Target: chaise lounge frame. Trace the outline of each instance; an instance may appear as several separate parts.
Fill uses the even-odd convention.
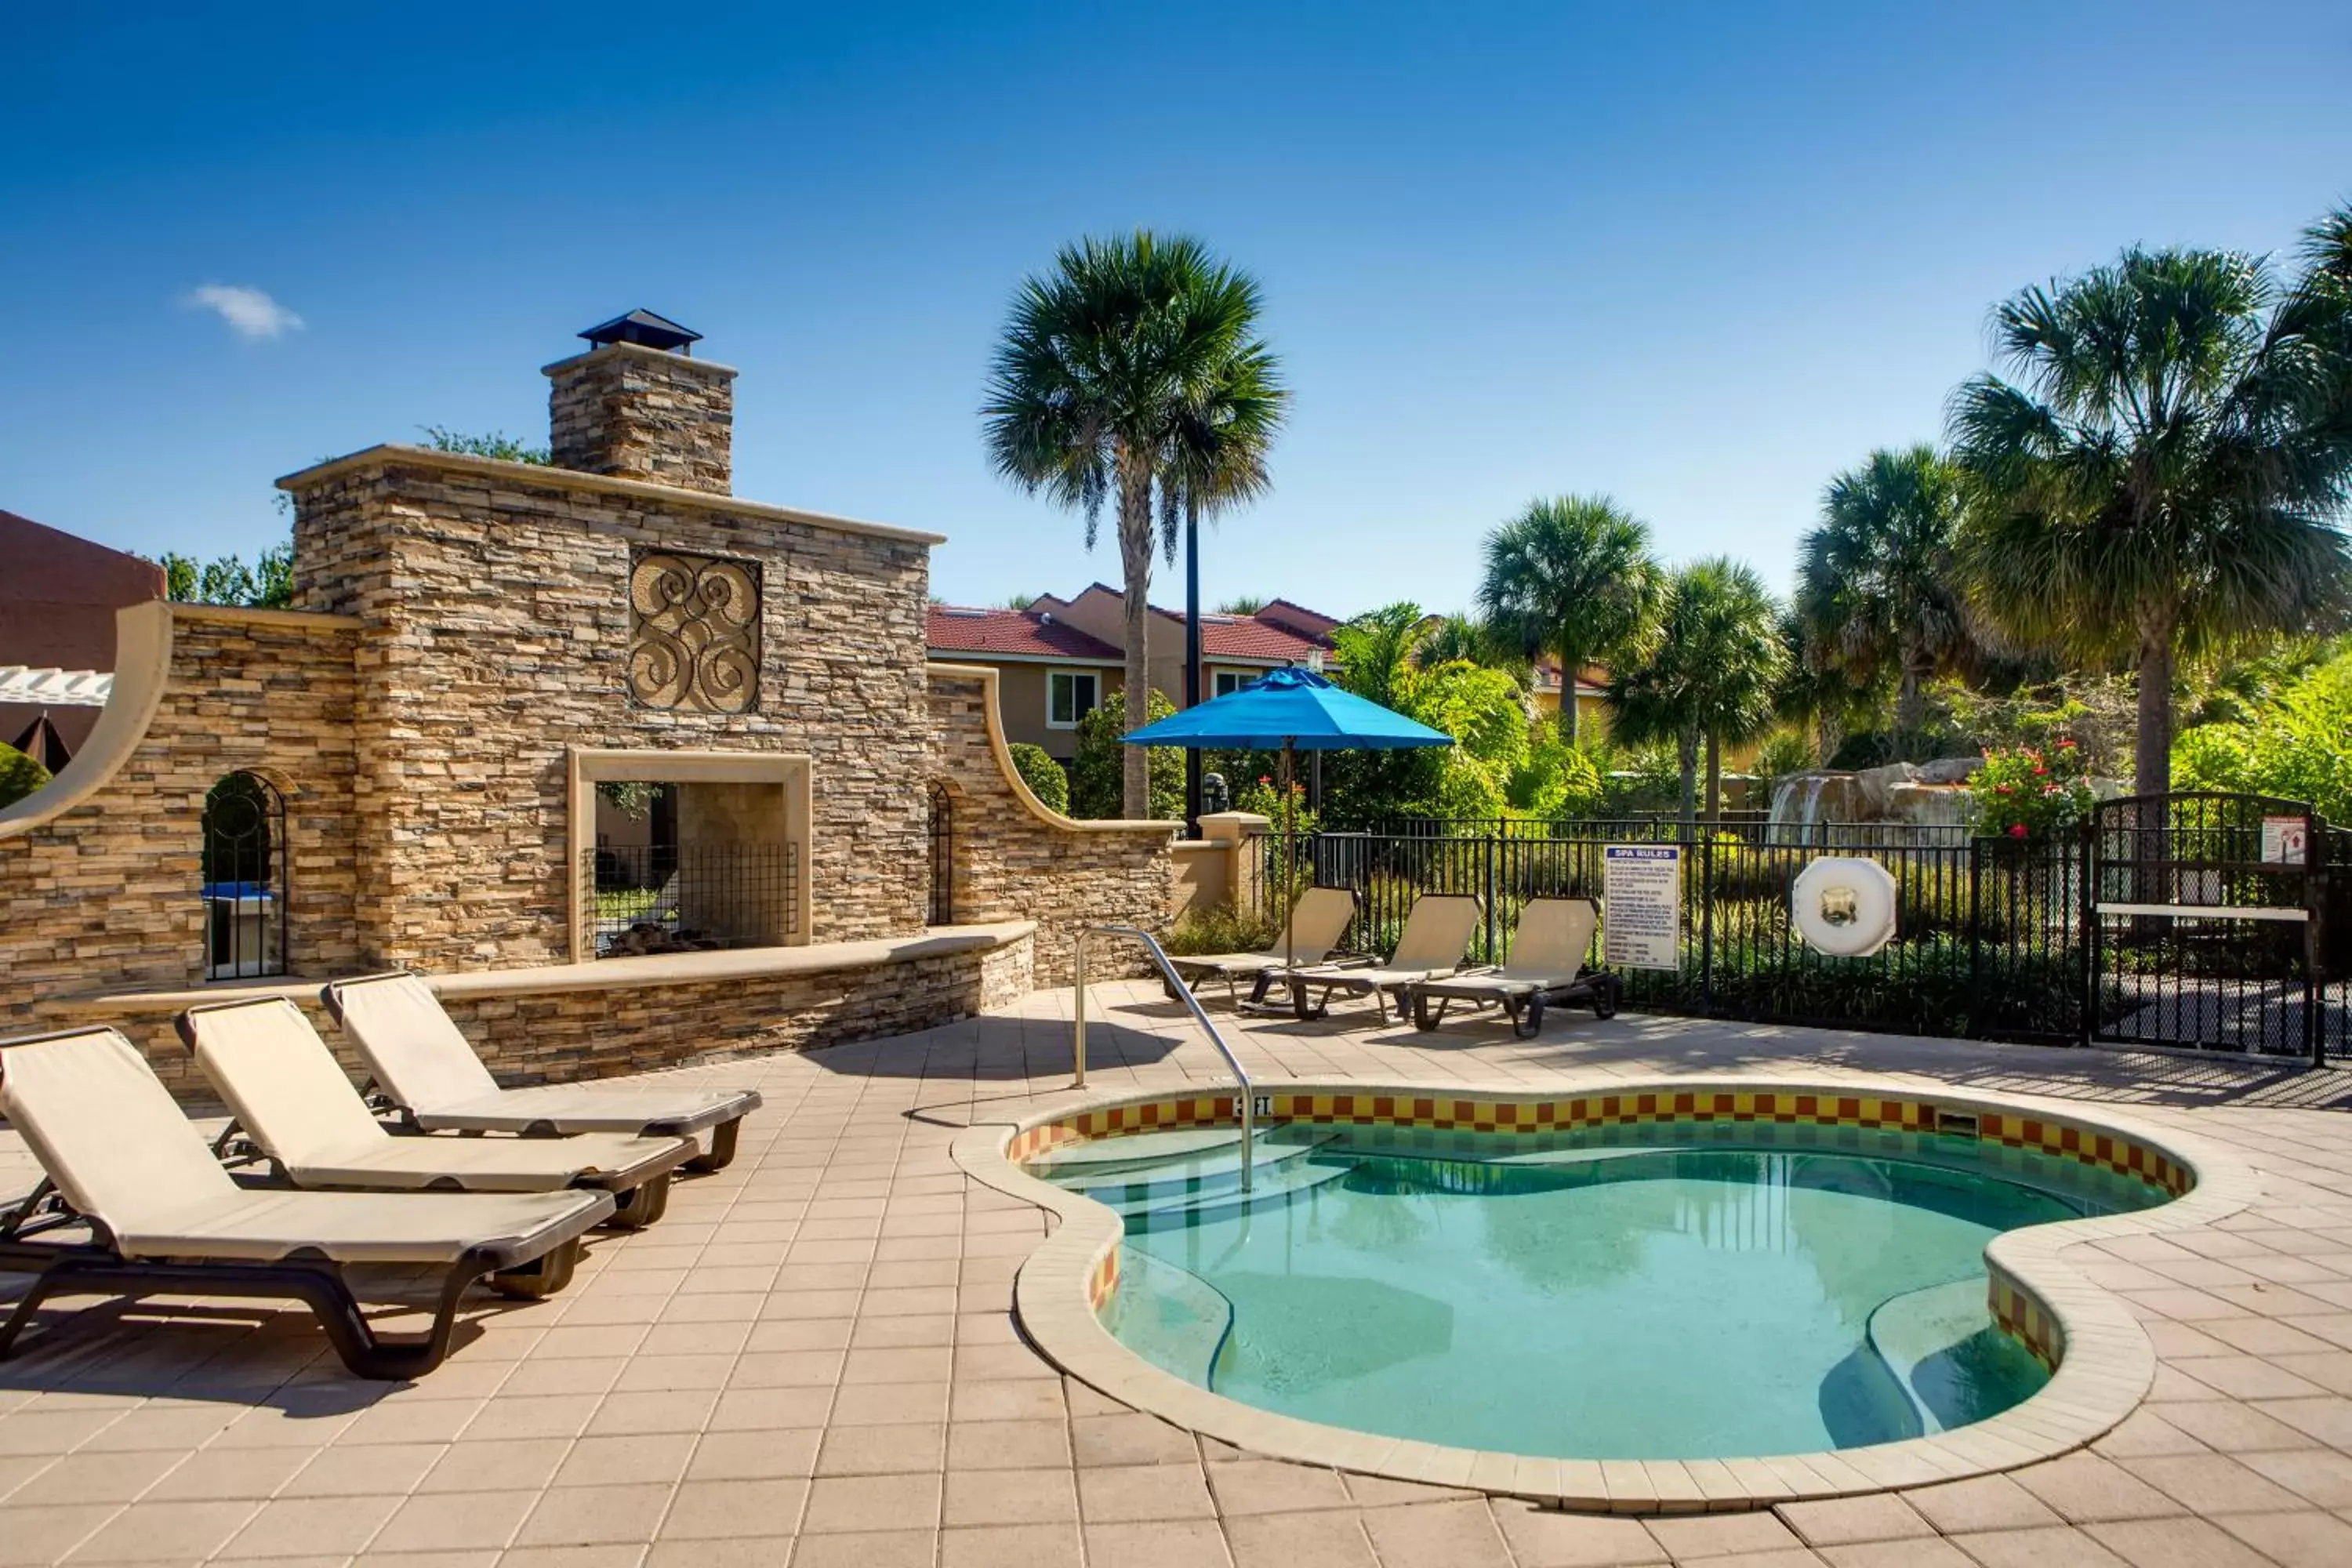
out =
[[[345,1366],[358,1377],[404,1382],[430,1373],[446,1358],[459,1303],[468,1288],[486,1278],[499,1293],[532,1300],[554,1293],[571,1281],[580,1252],[580,1235],[612,1210],[609,1194],[580,1194],[581,1216],[553,1246],[532,1252],[527,1237],[509,1244],[472,1246],[446,1264],[430,1325],[422,1334],[382,1335],[370,1324],[338,1261],[317,1250],[302,1249],[268,1260],[223,1258],[201,1261],[129,1257],[103,1220],[76,1209],[47,1174],[0,1218],[0,1271],[32,1274],[33,1280],[0,1327],[0,1361],[13,1355],[43,1302],[63,1293],[102,1293],[131,1301],[163,1292],[241,1299],[295,1300],[310,1310]],[[91,1035],[85,1026],[8,1039],[11,1049]],[[73,1230],[84,1235],[79,1242],[58,1236]]]
[[[621,1124],[611,1117],[523,1116],[507,1112],[421,1109],[407,1103],[389,1082],[364,1037],[347,1018],[343,993],[362,986],[399,980],[412,981],[430,992],[424,976],[404,968],[330,983],[319,993],[322,1005],[351,1037],[373,1074],[362,1093],[404,1126],[423,1131],[513,1132],[528,1137],[551,1137],[582,1131],[617,1130]],[[682,1169],[699,1173],[714,1173],[731,1163],[737,1153],[741,1120],[763,1103],[758,1090],[734,1090],[723,1102],[677,1115],[651,1117],[627,1124],[645,1134],[691,1137],[709,1130],[710,1149],[685,1161]],[[487,1079],[478,1054],[443,1011],[440,1016]],[[593,1084],[572,1086],[593,1091]]]

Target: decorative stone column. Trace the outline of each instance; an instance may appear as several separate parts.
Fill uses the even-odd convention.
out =
[[[1263,908],[1263,854],[1259,853],[1256,839],[1267,833],[1272,824],[1265,816],[1247,812],[1235,811],[1203,815],[1199,819],[1205,844],[1221,852],[1224,862],[1222,880],[1225,902],[1237,910]]]

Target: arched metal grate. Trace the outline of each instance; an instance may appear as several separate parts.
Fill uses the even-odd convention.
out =
[[[954,853],[953,797],[944,786],[935,784],[929,786],[929,906],[928,924],[939,926],[954,924]]]
[[[281,794],[265,780],[248,773],[234,773],[220,779],[207,795],[202,826],[202,894],[205,909],[205,976],[208,980],[273,975],[286,973],[288,859],[285,804]]]

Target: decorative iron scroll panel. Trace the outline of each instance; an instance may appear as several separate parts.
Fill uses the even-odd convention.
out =
[[[629,585],[631,622],[627,678],[631,698],[644,707],[732,714],[751,711],[758,708],[761,636],[761,574],[758,563],[647,550],[634,555]]]

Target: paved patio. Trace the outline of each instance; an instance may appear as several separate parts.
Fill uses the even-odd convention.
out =
[[[1008,1314],[1011,1278],[1044,1230],[1040,1213],[967,1181],[947,1158],[955,1133],[1069,1082],[1068,994],[1041,992],[1017,1009],[908,1037],[697,1069],[765,1092],[733,1168],[679,1186],[666,1221],[641,1235],[599,1237],[574,1288],[547,1303],[481,1305],[447,1365],[413,1387],[349,1380],[304,1315],[239,1303],[45,1316],[57,1333],[0,1369],[0,1565],[241,1562],[408,1568],[910,1565],[1551,1568],[1673,1563],[1958,1568],[2352,1563],[2352,1073],[1643,1018],[1559,1017],[1528,1045],[1490,1025],[1424,1036],[1350,1017],[1236,1030],[1254,1076],[1540,1081],[1561,1069],[1922,1072],[1968,1088],[2112,1102],[2233,1146],[2266,1178],[2262,1201],[2213,1228],[2102,1246],[2080,1262],[2143,1318],[2163,1363],[2149,1402],[2093,1449],[2003,1476],[1867,1499],[1646,1521],[1538,1512],[1525,1504],[1266,1461],[1192,1436],[1064,1379],[1022,1343]],[[1097,990],[1091,1086],[1107,1091],[1216,1079],[1223,1064],[1158,988],[1126,982]],[[28,1184],[30,1160],[0,1131],[0,1192]]]

